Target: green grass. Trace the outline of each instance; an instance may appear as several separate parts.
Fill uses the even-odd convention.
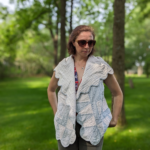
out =
[[[47,98],[47,88],[50,78],[28,78],[26,79],[22,79],[6,80],[0,83],[0,150],[48,150],[57,149],[57,144],[55,139],[55,135],[53,119],[53,113]]]
[[[125,95],[125,109],[127,124],[124,129],[114,128],[108,128],[108,129],[105,134],[104,145],[103,150],[149,150],[150,148],[150,126],[149,128],[150,122],[150,77],[149,79],[144,76],[140,77],[136,76],[127,76],[125,82],[125,92],[124,97]],[[129,87],[128,82],[129,77],[132,78],[134,84],[134,88],[132,89]],[[109,96],[109,92],[107,88],[106,92],[106,96],[109,106],[111,106],[111,100]]]
[[[49,83],[50,79],[46,77],[41,77],[37,78],[11,79],[6,79],[0,82],[0,150],[57,150],[57,142],[55,138],[55,132],[53,119],[54,115],[47,98],[47,87]],[[117,127],[113,128],[108,128],[104,136],[104,141],[103,150],[149,150],[150,148],[150,97],[150,79],[145,78],[145,76],[140,77],[134,76],[130,76],[133,80],[135,88],[133,89],[129,88],[128,83],[128,77],[126,77],[125,88],[125,109],[127,124],[123,129]],[[111,98],[109,90],[105,87],[105,95],[109,106],[111,106]]]

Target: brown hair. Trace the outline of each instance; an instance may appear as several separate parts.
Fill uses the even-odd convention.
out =
[[[93,30],[92,27],[84,25],[80,25],[76,27],[71,33],[69,37],[68,45],[67,46],[69,55],[73,54],[74,56],[76,54],[76,50],[74,46],[73,45],[73,41],[74,43],[77,37],[81,32],[86,31],[87,32],[88,31],[92,33],[93,37],[93,39],[95,39],[95,35]],[[93,54],[95,52],[94,47],[93,48],[90,54],[89,55],[89,56]]]

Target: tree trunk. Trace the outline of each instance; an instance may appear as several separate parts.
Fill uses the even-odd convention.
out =
[[[54,69],[58,62],[58,53],[57,55],[58,51],[58,31],[59,17],[59,11],[57,11],[57,18],[55,28],[56,26],[55,31],[57,33],[54,33],[52,29],[53,25],[50,14],[48,16],[48,26],[47,26],[49,30],[51,36],[53,40],[54,52],[53,53],[54,59],[54,63],[53,67]],[[59,9],[59,6],[56,7]],[[49,8],[50,10],[50,6],[49,4]]]
[[[71,34],[72,30],[72,17],[73,5],[73,0],[71,0],[71,7],[70,20],[70,29],[69,33]]]
[[[121,88],[123,93],[124,93],[124,81],[125,77],[124,72],[125,68],[124,59],[125,54],[124,41],[124,36],[125,14],[125,0],[115,0],[114,3],[114,15],[113,32],[113,51],[112,64],[112,68],[113,66],[115,76]],[[118,121],[118,125],[121,126],[125,125],[126,123],[125,111],[124,104],[124,99],[123,102],[121,113]],[[114,100],[114,99],[112,97],[112,104],[113,106]],[[112,111],[113,111],[113,107],[112,106]]]
[[[58,62],[57,56],[58,48],[58,35],[56,32],[55,36],[51,28],[51,27],[48,28],[50,32],[51,37],[52,35],[54,49],[53,56],[54,54],[54,65],[53,67],[54,69],[57,64]],[[56,26],[56,28],[57,28],[57,27]]]
[[[129,82],[128,80],[130,88],[134,88],[133,80],[130,78],[129,77]]]
[[[60,62],[64,57],[65,59],[66,53],[66,33],[65,29],[66,15],[66,0],[61,0],[61,10],[60,8],[61,16],[61,43],[60,47],[61,45],[60,58]]]
[[[59,17],[59,11],[57,13],[56,29],[55,28],[56,33],[54,39],[54,66],[55,64],[54,68],[58,63],[58,31]],[[59,7],[57,8],[59,9]]]

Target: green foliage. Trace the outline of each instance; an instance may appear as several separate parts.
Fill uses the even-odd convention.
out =
[[[2,20],[6,19],[6,18],[9,13],[8,8],[4,6],[0,3],[0,17]]]
[[[15,11],[10,13],[8,8],[0,4],[0,16],[2,19],[0,23],[0,56],[1,70],[5,70],[2,74],[7,76],[7,69],[13,70],[10,74],[22,76],[27,75],[42,73],[49,75],[53,68],[54,60],[54,48],[53,41],[55,39],[50,36],[52,31],[54,37],[56,32],[58,33],[58,57],[59,55],[59,42],[60,36],[59,32],[60,28],[60,2],[57,0],[41,0],[43,1],[35,0],[31,1],[25,0],[17,0]],[[103,57],[108,63],[111,63],[112,56],[113,40],[113,1],[111,0],[107,1],[103,0],[95,0],[91,1],[87,0],[82,0],[78,2],[74,0],[74,7],[73,14],[74,18],[76,18],[73,22],[73,27],[74,27],[80,24],[85,24],[90,25],[94,28],[96,35],[96,40],[97,42],[95,46],[96,51],[95,55],[99,55]],[[141,13],[144,13],[149,7],[149,2],[146,0],[127,0],[126,3],[125,46],[125,60],[126,70],[132,68],[135,64],[135,62],[142,63],[146,64],[145,59],[149,56],[150,34],[149,36],[150,30],[149,25],[150,23],[148,19],[145,19],[149,16],[144,17],[143,22],[140,21]],[[66,35],[69,36],[69,24],[70,18],[68,17],[70,14],[70,9],[71,8],[67,7],[67,12],[66,19],[67,17],[66,28]],[[11,0],[11,4],[15,2],[14,0]],[[67,1],[70,7],[70,1]],[[58,23],[58,32],[56,31]],[[3,64],[8,64],[7,67]],[[128,7],[132,5],[132,8]]]
[[[54,28],[56,24],[56,20],[51,20],[52,25],[49,24],[49,19],[56,15],[55,14],[59,11],[54,9],[59,6],[58,1],[46,0],[41,2],[36,0],[29,3],[29,0],[17,0],[17,6],[14,13],[11,14],[6,11],[4,7],[0,7],[3,11],[0,15],[6,16],[0,25],[0,39],[1,37],[0,46],[1,44],[0,51],[0,57],[1,67],[4,68],[5,66],[2,67],[3,64],[11,62],[10,70],[15,70],[11,74],[21,75],[43,73],[49,75],[52,69],[53,63],[53,50],[51,36],[49,30]],[[12,69],[13,63],[17,64],[16,68]],[[22,72],[23,73],[19,72],[21,67]],[[34,56],[35,57],[31,57],[31,55]],[[34,66],[34,68],[30,66]]]
[[[147,18],[150,18],[150,1],[148,0],[137,0],[138,5],[140,8],[140,20],[143,20]]]
[[[49,40],[49,34],[47,34],[46,30],[41,31],[43,32],[36,32],[32,30],[30,30],[24,34],[24,40],[19,42],[18,45],[16,61],[15,62],[17,67],[18,67],[22,70],[20,75],[23,76],[28,75],[43,74],[50,75],[51,73],[51,69],[49,68],[53,68],[53,57],[52,53],[53,47],[52,42],[53,41]]]
[[[94,27],[96,35],[96,40],[97,42],[95,47],[97,52],[96,51],[97,55],[101,55],[103,57],[109,56],[108,57],[112,55],[113,39],[112,40],[113,36],[113,12],[110,10],[109,9],[107,16],[106,18],[105,16],[105,22],[98,22],[98,21],[93,24],[92,26]]]
[[[134,9],[130,15],[131,16],[126,18],[125,35],[125,49],[126,47],[125,54],[125,61],[126,69],[130,69],[136,63],[141,65],[145,63],[145,59],[150,56],[150,25],[149,27],[150,22],[149,19],[145,19],[142,23],[139,19],[140,15],[140,10],[137,5]]]

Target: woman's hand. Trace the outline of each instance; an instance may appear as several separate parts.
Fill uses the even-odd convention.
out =
[[[109,126],[107,127],[115,127],[117,124],[117,119],[112,119],[110,122]]]

